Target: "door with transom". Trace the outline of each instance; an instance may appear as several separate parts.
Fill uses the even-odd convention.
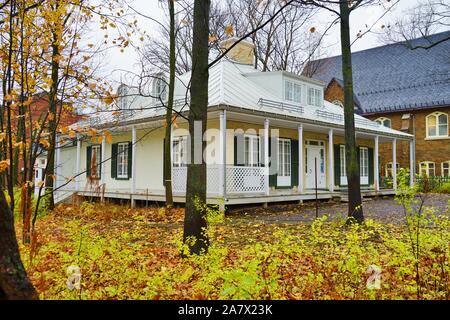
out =
[[[309,189],[315,189],[316,170],[317,172],[317,188],[322,189],[326,188],[326,169],[325,146],[324,141],[310,140],[306,141],[305,156],[306,163],[305,164],[306,188]]]

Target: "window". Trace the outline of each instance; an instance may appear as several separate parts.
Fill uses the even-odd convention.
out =
[[[381,117],[379,118],[378,118],[374,121],[376,122],[383,126],[390,128],[391,128],[391,120],[389,118]]]
[[[187,165],[187,140],[188,142],[187,136],[181,136],[179,137],[174,137],[172,146],[173,150],[172,149],[173,155],[173,166],[176,167],[183,167]]]
[[[285,81],[285,100],[294,102],[301,103],[301,85],[293,82],[291,81]]]
[[[100,179],[100,174],[101,166],[100,161],[101,163],[101,145],[92,145],[91,148],[91,153],[89,173],[90,178],[95,179]]]
[[[157,102],[166,100],[167,92],[167,85],[165,79],[160,76],[160,78],[156,77],[155,78],[153,84],[153,93],[154,97]]]
[[[394,163],[390,162],[386,164],[386,168],[385,171],[386,177],[393,177],[393,164]],[[398,171],[400,168],[400,167],[399,163],[396,163],[397,171],[398,173]]]
[[[422,175],[431,176],[435,176],[435,163],[430,161],[423,161],[425,162],[420,162],[419,167],[419,173],[422,177]]]
[[[118,106],[120,110],[124,110],[129,109],[129,104],[128,106],[129,100],[129,96],[128,98],[129,92],[129,90],[127,86],[123,84],[121,84],[118,89],[118,93],[117,91],[118,97]]]
[[[441,176],[446,177],[450,177],[450,159],[449,161],[443,162],[441,165]]]
[[[366,147],[360,147],[360,170],[361,184],[367,185],[369,182],[369,178],[368,180],[369,174],[369,163],[368,148]]]
[[[322,94],[321,90],[314,88],[308,88],[308,105],[319,106],[323,105],[322,104]]]
[[[128,177],[128,152],[129,144],[130,143],[127,142],[123,143],[118,143],[117,152],[117,178],[123,178],[127,179]]]
[[[288,177],[291,176],[291,141],[288,139],[279,139],[278,144],[279,149],[278,152],[278,176],[284,177]]]
[[[439,112],[435,112],[427,116],[426,119],[427,137],[448,137],[448,118],[447,114]]]
[[[244,165],[247,166],[259,166],[260,162],[259,159],[260,159],[259,155],[260,151],[260,140],[258,136],[254,135],[245,135],[244,138]]]

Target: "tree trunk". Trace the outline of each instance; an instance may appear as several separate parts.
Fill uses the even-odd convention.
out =
[[[0,299],[38,299],[38,295],[32,284],[28,278],[21,260],[14,227],[14,220],[13,215],[6,201],[2,187],[0,189],[0,274]]]
[[[175,5],[173,0],[168,0],[170,23],[170,37],[169,60],[169,90],[168,103],[166,113],[165,145],[164,148],[165,157],[164,159],[165,163],[164,168],[165,193],[166,197],[166,207],[170,209],[173,205],[173,201],[171,173],[172,164],[171,157],[171,139],[172,117],[172,112],[174,101],[175,73],[175,65],[176,61],[175,52]]]
[[[208,91],[208,79],[209,75],[208,66],[208,54],[209,20],[210,0],[195,0],[194,9],[193,43],[192,56],[192,70],[190,94],[189,126],[190,140],[190,150],[191,158],[187,170],[186,204],[184,226],[184,234],[183,239],[192,254],[199,254],[207,252],[209,244],[209,240],[206,232],[207,224],[204,207],[206,204],[206,164],[203,157],[203,151],[205,150],[206,144],[203,138],[206,129],[207,119]]]
[[[348,189],[348,214],[350,221],[353,219],[360,223],[364,221],[361,198],[360,181],[360,170],[357,155],[357,148],[355,135],[354,112],[353,89],[351,53],[350,31],[349,20],[350,14],[350,10],[348,6],[348,1],[340,1],[340,15],[341,39],[342,61],[342,70],[344,85],[344,107],[345,129],[345,137]]]
[[[51,75],[52,83],[49,96],[49,114],[51,115],[48,122],[49,134],[49,147],[47,153],[47,159],[45,183],[46,191],[49,195],[48,209],[53,211],[54,207],[54,196],[53,189],[54,185],[55,161],[56,137],[57,115],[57,92],[58,88],[59,56],[58,36],[55,31],[53,35],[52,52],[52,68]]]

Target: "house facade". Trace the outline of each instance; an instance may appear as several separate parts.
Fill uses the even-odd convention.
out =
[[[401,141],[396,145],[397,167],[410,168],[412,159],[414,172],[421,175],[450,177],[450,133],[449,128],[450,106],[450,41],[443,42],[429,49],[411,49],[421,45],[425,46],[450,36],[450,31],[423,38],[416,39],[408,43],[396,43],[353,53],[352,58],[355,101],[355,112],[387,127],[414,135],[413,153],[415,157],[411,159],[410,144]],[[343,103],[343,93],[341,65],[341,57],[337,56],[312,62],[310,66],[306,68],[304,73],[309,73],[313,78],[326,82],[325,99],[338,105]],[[379,170],[382,178],[392,176],[393,160],[392,144],[383,144],[380,149]]]
[[[229,205],[244,203],[264,203],[280,201],[298,201],[315,198],[326,199],[346,194],[346,171],[343,109],[324,99],[325,83],[306,77],[280,71],[264,73],[254,69],[248,56],[253,52],[252,45],[246,42],[236,45],[228,56],[210,68],[207,130],[203,138],[207,147],[202,157],[207,164],[207,186],[208,202]],[[60,135],[57,156],[56,176],[57,198],[61,200],[73,194],[138,201],[164,201],[163,161],[165,110],[164,105],[165,87],[154,78],[152,99],[133,94],[133,88],[121,87],[120,91],[127,97],[126,103],[121,99],[118,104],[125,108],[118,116],[117,111],[105,112],[72,126],[77,132],[76,140]],[[361,183],[366,194],[392,193],[394,190],[381,190],[377,164],[381,143],[413,142],[410,134],[388,128],[356,114],[355,120],[359,159],[361,168]],[[199,161],[197,152],[193,156],[189,152],[190,139],[187,121],[190,73],[178,77],[175,88],[175,112],[177,119],[172,128],[172,182],[175,202],[185,202],[187,163]],[[111,136],[110,140],[89,137],[93,128],[100,134]],[[230,46],[236,39],[227,41]]]

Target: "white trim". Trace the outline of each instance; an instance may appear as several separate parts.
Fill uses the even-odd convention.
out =
[[[264,165],[265,169],[264,182],[264,187],[266,195],[270,195],[269,176],[269,126],[270,124],[269,119],[265,119],[264,122]]]
[[[128,150],[129,142],[121,142],[117,144],[117,178],[120,179],[127,179],[129,175],[128,174],[128,160],[129,162],[128,155]],[[124,173],[123,171],[121,175],[120,173],[120,168],[123,164],[124,161],[126,163]],[[120,150],[121,147],[126,149],[126,152]],[[123,158],[123,162],[119,161],[122,156]]]
[[[449,123],[448,122],[448,115],[447,113],[439,112],[433,112],[425,117],[426,131],[426,138],[424,139],[447,139],[449,138],[448,127]],[[445,126],[447,128],[446,133],[441,135],[440,132],[439,134],[441,124],[439,122],[439,117],[442,116],[442,115],[446,117],[446,124],[441,126]],[[435,135],[430,135],[429,132],[429,119],[431,119],[432,118],[436,119],[435,120]]]
[[[330,192],[334,192],[334,184],[335,186],[334,177],[334,154],[333,133],[333,129],[330,129],[328,133],[329,138],[328,145],[328,166],[329,186],[329,190]]]
[[[446,161],[445,161],[441,163],[441,175],[442,177],[446,177],[449,176],[450,178],[450,160]],[[447,176],[444,175],[444,164],[447,164],[448,165],[447,172]]]
[[[379,179],[380,172],[379,171],[379,136],[375,136],[375,141],[374,160],[374,186],[376,191],[378,191],[380,190]]]
[[[227,130],[226,123],[226,111],[224,110],[220,113],[219,134],[219,156],[220,158],[218,162],[220,169],[219,180],[220,178],[219,185],[219,194],[225,197],[226,195],[226,139],[227,135],[226,134]]]
[[[283,138],[278,138],[277,146],[278,150],[278,159],[277,163],[278,163],[277,186],[291,186],[292,182],[292,144],[291,139]],[[283,149],[288,146],[288,153],[285,149],[283,154],[280,149],[280,142],[283,146]],[[288,164],[288,171],[285,170],[284,164]],[[286,158],[281,155],[289,155]],[[284,161],[288,159],[290,161]]]
[[[397,163],[396,152],[397,140],[395,139],[393,139],[393,144],[392,148],[393,156],[393,164],[392,168],[393,178],[393,189],[396,190],[397,190]]]
[[[81,174],[80,173],[81,153],[81,140],[79,136],[77,136],[77,143],[76,162],[76,170],[75,175]],[[78,191],[79,191],[79,182],[80,178],[79,176],[75,178],[75,190]],[[86,169],[87,171],[87,168]]]
[[[385,127],[390,128],[392,128],[392,123],[391,119],[390,119],[386,117],[380,117],[374,120],[374,121]],[[386,121],[390,122],[389,123],[389,126],[387,126],[383,123]]]
[[[301,123],[298,127],[298,137],[299,151],[298,160],[299,164],[298,173],[298,190],[299,192],[303,192],[304,187],[303,176],[303,161],[304,163],[303,156],[303,148],[304,150],[303,141],[303,127]]]
[[[245,134],[243,135],[244,143],[244,166],[251,167],[256,167],[260,166],[260,160],[261,154],[260,156],[261,146],[261,140],[259,136],[255,134]],[[246,139],[250,140],[249,141],[249,144],[250,150],[245,149],[247,148]],[[254,146],[255,139],[257,142],[257,149],[255,152],[254,148],[255,144]],[[246,158],[247,152],[249,157],[248,161],[247,163]],[[255,156],[256,154],[256,158],[255,160]]]
[[[370,169],[369,162],[369,156],[368,147],[359,147],[360,159],[360,181],[361,185],[369,185],[369,173]]]
[[[425,171],[425,174],[428,176],[435,176],[436,174],[436,163],[432,161],[423,161],[419,163],[419,176],[420,174],[422,177],[423,172],[421,171]],[[433,164],[433,168],[434,174],[432,175],[430,175],[430,164]],[[425,170],[422,170],[422,165],[425,165]]]

